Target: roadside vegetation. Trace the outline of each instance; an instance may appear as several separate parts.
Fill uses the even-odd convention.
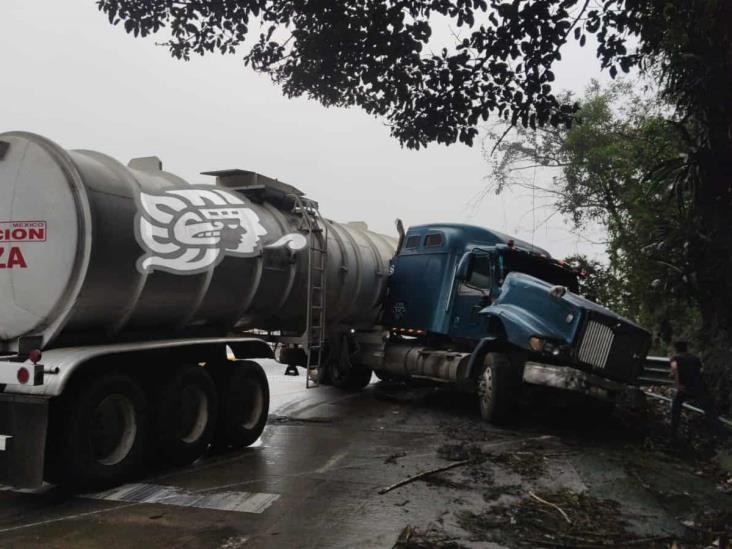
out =
[[[721,406],[729,409],[732,342],[732,2],[717,0],[552,0],[407,0],[363,1],[205,0],[96,0],[99,9],[133,36],[145,37],[160,33],[172,56],[181,59],[214,53],[241,55],[247,66],[271,76],[287,96],[313,98],[328,106],[355,106],[386,121],[392,134],[406,147],[419,148],[433,142],[474,144],[486,119],[503,121],[516,128],[568,127],[576,122],[578,105],[555,89],[554,63],[561,59],[564,46],[571,40],[595,47],[599,65],[613,77],[634,70],[653,80],[672,116],[665,118],[625,119],[641,164],[629,181],[629,166],[619,160],[610,167],[632,184],[592,208],[586,201],[598,190],[580,173],[567,180],[578,201],[564,204],[583,219],[606,215],[613,269],[626,290],[633,293],[626,306],[660,325],[665,336],[691,330],[696,335]],[[455,29],[454,43],[444,46],[432,36],[434,24]],[[584,106],[586,116],[604,107],[601,95]],[[655,154],[662,155],[650,173],[643,173]],[[618,212],[596,212],[610,203],[618,207]],[[621,149],[616,152],[630,162],[633,152]],[[582,129],[568,137],[582,138]]]
[[[578,233],[600,226],[605,236],[604,243],[608,260],[606,264],[581,256],[565,258],[586,276],[581,279],[581,292],[591,299],[636,321],[654,332],[654,351],[663,354],[674,339],[688,339],[701,346],[699,297],[690,245],[694,235],[692,198],[689,192],[670,181],[668,169],[686,154],[683,122],[676,119],[669,105],[656,95],[638,92],[640,81],[619,80],[603,88],[595,81],[579,100],[574,124],[570,126],[545,127],[536,129],[517,127],[501,141],[505,128],[489,133],[486,142],[490,189],[499,193],[508,187],[525,189],[546,199],[555,212],[569,219]],[[550,179],[537,183],[536,169],[549,173]],[[562,98],[567,102],[574,100],[569,93]]]

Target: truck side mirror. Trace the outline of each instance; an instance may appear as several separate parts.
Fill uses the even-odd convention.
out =
[[[465,252],[461,258],[456,269],[455,278],[460,281],[465,281],[469,279],[472,273],[474,256],[472,252]]]

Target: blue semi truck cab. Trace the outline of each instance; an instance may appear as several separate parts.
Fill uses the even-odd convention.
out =
[[[380,378],[420,379],[449,384],[478,394],[482,416],[491,422],[504,419],[515,403],[522,384],[544,385],[580,392],[608,400],[625,388],[635,385],[650,345],[650,334],[634,323],[578,295],[578,274],[568,265],[552,258],[548,252],[530,244],[489,229],[460,224],[429,224],[410,228],[402,237],[392,264],[384,306],[383,325],[387,336],[380,341],[355,336],[355,350],[351,361],[355,368],[372,368]]]

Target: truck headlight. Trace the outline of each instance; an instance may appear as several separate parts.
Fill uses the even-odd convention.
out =
[[[537,336],[531,336],[529,339],[529,347],[532,351],[555,356],[555,357],[561,355],[562,349],[560,345]]]
[[[536,352],[541,352],[544,346],[544,340],[536,336],[533,336],[529,338],[529,345],[530,349]]]

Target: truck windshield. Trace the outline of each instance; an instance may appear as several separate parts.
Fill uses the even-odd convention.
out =
[[[571,292],[578,293],[578,282],[576,274],[570,271],[541,258],[531,256],[525,253],[510,252],[503,254],[504,267],[503,272],[504,277],[510,272],[516,271],[530,275],[543,280],[551,284],[566,286]]]
[[[491,257],[487,255],[481,255],[475,254],[473,256],[470,274],[467,279],[461,282],[458,287],[458,295],[487,296],[492,288],[493,272],[493,263]]]

